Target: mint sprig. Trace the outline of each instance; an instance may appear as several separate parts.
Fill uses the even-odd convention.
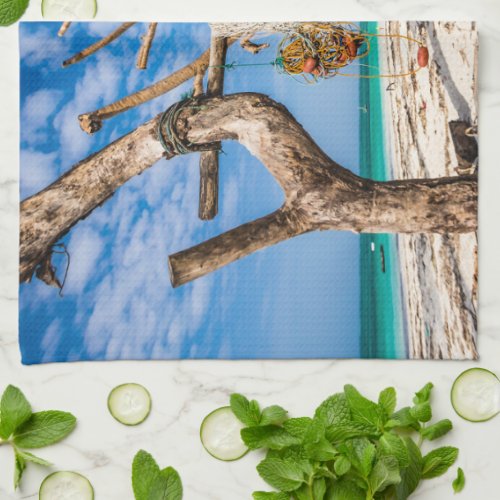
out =
[[[134,495],[136,500],[182,500],[183,490],[182,483],[179,475],[176,470],[170,467],[161,470],[151,454],[141,449],[134,458],[132,468],[132,484]]]
[[[0,26],[8,26],[14,23],[20,19],[25,12],[29,4],[29,0],[0,0]]]
[[[457,472],[457,476],[455,480],[453,481],[452,486],[455,493],[459,493],[460,492],[464,489],[465,485],[465,476],[464,471],[460,468],[458,468]]]
[[[433,386],[430,382],[416,393],[411,405],[398,410],[396,389],[389,387],[381,392],[376,402],[367,399],[353,385],[346,385],[343,392],[330,396],[316,410],[313,417],[289,418],[286,410],[277,406],[264,407],[240,394],[231,395],[231,407],[236,417],[247,426],[241,430],[241,438],[250,449],[263,449],[267,455],[256,468],[259,474],[276,492],[257,491],[252,495],[256,500],[406,500],[417,488],[421,481],[441,476],[455,463],[459,449],[449,446],[436,448],[423,455],[422,448],[427,443],[443,437],[452,429],[452,423],[448,419],[432,423],[431,397]],[[452,485],[458,490],[461,486],[463,471]]]
[[[9,385],[5,390],[0,401],[0,445],[8,444],[13,447],[15,460],[14,477],[14,486],[16,490],[19,485],[28,462],[44,466],[51,466],[49,462],[31,453],[27,450],[45,447],[57,443],[69,435],[76,426],[76,418],[70,413],[59,411],[32,412],[31,406],[22,392],[16,387]]]

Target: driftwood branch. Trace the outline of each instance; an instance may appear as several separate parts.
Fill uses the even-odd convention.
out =
[[[219,151],[209,151],[201,154],[200,159],[200,180],[199,203],[199,218],[203,220],[211,220],[217,215],[218,211],[219,164]],[[207,96],[219,96],[223,94],[224,76],[225,71],[223,65],[225,65],[228,42],[226,38],[212,36],[211,41],[209,68],[207,86]]]
[[[242,225],[187,250],[169,256],[169,268],[172,285],[176,287],[199,278],[254,252],[276,244],[309,230],[308,226],[297,223],[296,217],[293,211],[283,208],[266,216]]]
[[[262,50],[270,47],[271,46],[267,43],[257,44],[253,42],[247,37],[248,38],[243,38],[240,43],[241,47],[245,50],[253,54],[257,54]]]
[[[139,51],[136,65],[138,69],[143,70],[147,68],[150,50],[155,36],[158,23],[152,21],[149,25],[147,33],[142,37],[142,43]]]
[[[208,145],[229,139],[237,140],[262,162],[280,185],[285,193],[285,202],[279,211],[258,221],[251,222],[190,249],[172,255],[169,264],[173,286],[178,286],[265,247],[304,232],[318,230],[349,230],[357,232],[438,233],[465,233],[477,230],[477,176],[468,176],[380,182],[359,177],[330,159],[319,147],[285,107],[261,94],[243,93],[221,97],[205,98],[195,106],[183,108],[174,125],[180,138],[193,144]],[[74,225],[107,200],[123,184],[149,167],[164,155],[156,133],[159,116],[78,164],[47,188],[21,203],[20,230],[20,281],[28,281],[59,239]]]
[[[122,35],[136,23],[132,22],[127,22],[129,23],[124,23],[118,28],[108,35],[92,45],[86,48],[77,54],[66,60],[62,64],[63,67],[66,67],[76,63],[86,58],[95,53],[99,50],[105,47]]]
[[[203,95],[204,94],[203,83],[204,76],[206,72],[206,67],[202,67],[198,68],[195,75],[193,85],[193,97],[199,97]]]
[[[58,32],[58,36],[60,37],[64,36],[67,31],[71,25],[73,23],[69,22],[63,22]]]
[[[104,121],[110,118],[158,97],[174,89],[195,76],[198,69],[209,65],[210,49],[207,49],[205,52],[192,62],[163,79],[147,87],[116,101],[97,110],[83,114],[79,116],[81,129],[90,134],[94,133],[101,129]],[[227,42],[232,44],[232,41]]]

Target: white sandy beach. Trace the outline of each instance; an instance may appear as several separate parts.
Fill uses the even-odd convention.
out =
[[[454,169],[460,165],[449,128],[449,121],[463,120],[471,124],[477,123],[477,52],[478,36],[475,26],[470,23],[408,23],[390,22],[385,25],[385,32],[405,34],[421,41],[429,48],[429,65],[411,77],[394,79],[393,91],[384,91],[386,117],[390,138],[394,179],[427,178],[459,175]],[[410,358],[457,359],[477,359],[477,233],[473,234],[440,236],[430,234],[398,235],[398,241],[404,295],[407,307]],[[381,61],[386,72],[397,73],[402,69],[416,66],[416,47],[411,52],[405,43],[388,41],[381,53]]]

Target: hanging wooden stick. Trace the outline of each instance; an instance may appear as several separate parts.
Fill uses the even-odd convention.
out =
[[[147,68],[148,60],[150,51],[155,35],[158,23],[150,23],[147,33],[142,37],[142,44],[139,51],[136,65],[138,69],[143,70]]]
[[[94,44],[86,48],[80,52],[69,59],[65,60],[61,66],[66,67],[76,63],[95,53],[96,52],[106,46],[119,37],[129,29],[136,23],[130,22],[128,23],[124,23],[117,29],[107,36],[103,38]]]
[[[193,97],[198,97],[204,94],[203,83],[204,76],[206,72],[207,68],[206,66],[201,66],[203,67],[198,68],[195,75],[193,85]]]
[[[69,28],[72,23],[70,22],[63,22],[58,32],[58,36],[60,37],[64,36],[64,35]]]
[[[201,153],[200,159],[200,180],[199,203],[199,218],[202,220],[211,220],[217,215],[218,211],[219,162],[219,151],[208,151]],[[210,57],[210,65],[208,74],[207,91],[207,96],[219,96],[223,94],[224,72],[224,67],[228,45],[227,38],[212,36],[211,40]]]

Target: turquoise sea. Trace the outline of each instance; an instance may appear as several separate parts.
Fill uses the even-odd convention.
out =
[[[361,234],[360,239],[360,269],[361,291],[360,295],[361,329],[361,358],[404,358],[408,356],[405,314],[401,290],[401,278],[399,266],[397,240],[394,234]],[[376,180],[389,180],[391,176],[391,168],[386,152],[383,113],[383,93],[388,82],[383,79],[368,79],[360,78],[360,175]],[[374,74],[379,72],[379,54],[377,38],[372,37],[370,54],[361,60],[360,70],[361,74]],[[377,23],[360,23],[363,30],[370,33],[377,33]]]

